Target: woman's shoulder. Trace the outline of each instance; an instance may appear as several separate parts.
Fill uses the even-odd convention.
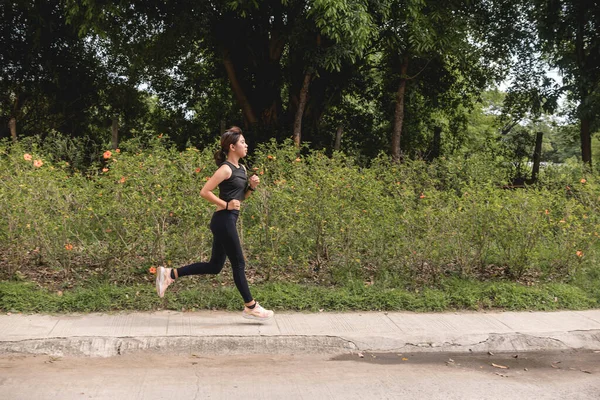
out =
[[[229,162],[226,161],[222,163],[218,169],[217,172],[223,174],[223,175],[225,179],[229,179],[231,176],[233,172],[233,170]]]

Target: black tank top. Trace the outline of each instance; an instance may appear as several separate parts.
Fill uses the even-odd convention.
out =
[[[227,179],[223,181],[219,184],[219,198],[225,201],[236,200],[244,201],[245,194],[245,190],[247,183],[247,178],[246,171],[243,165],[240,164],[239,168],[235,167],[231,162],[226,161],[222,164],[227,164],[232,169],[232,175]]]

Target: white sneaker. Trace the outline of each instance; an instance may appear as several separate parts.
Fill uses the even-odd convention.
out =
[[[171,268],[166,268],[161,266],[157,268],[156,277],[156,289],[158,294],[162,299],[167,288],[170,284],[174,282],[174,279],[171,278]]]
[[[259,320],[264,321],[268,320],[274,316],[274,312],[270,310],[265,309],[256,302],[255,308],[251,309],[246,306],[243,311],[243,317],[247,319]]]

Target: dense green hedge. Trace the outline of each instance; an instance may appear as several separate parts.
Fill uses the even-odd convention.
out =
[[[526,189],[506,190],[507,170],[500,160],[491,161],[483,156],[437,160],[431,163],[409,161],[395,166],[383,155],[368,168],[357,166],[352,158],[337,153],[330,157],[319,151],[303,151],[301,156],[289,142],[281,144],[271,143],[257,149],[249,166],[261,176],[261,186],[244,205],[239,225],[249,267],[256,282],[313,282],[336,284],[354,280],[377,282],[389,288],[426,283],[431,285],[450,275],[479,280],[501,277],[513,280],[535,279],[565,281],[583,270],[598,268],[600,257],[599,229],[600,187],[597,177],[584,174],[577,164],[543,169],[540,184]],[[65,162],[58,162],[34,149],[6,143],[0,145],[0,235],[1,268],[4,278],[45,265],[70,274],[74,267],[109,268],[117,280],[132,278],[159,264],[178,265],[209,258],[212,238],[207,225],[214,207],[199,196],[200,187],[216,168],[211,149],[177,151],[166,145],[165,138],[155,138],[143,146],[137,141],[122,142],[120,151],[98,155],[98,161],[89,171],[75,171]]]

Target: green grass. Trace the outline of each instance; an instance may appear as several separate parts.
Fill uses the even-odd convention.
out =
[[[600,306],[600,294],[597,281],[584,288],[570,284],[551,283],[528,287],[517,283],[501,282],[482,282],[454,279],[443,283],[438,287],[412,291],[382,287],[377,285],[367,286],[355,283],[340,287],[322,287],[310,285],[274,283],[253,286],[252,290],[255,297],[267,307],[279,310],[316,312],[320,310],[329,311],[377,310],[436,311],[493,309],[522,310],[588,309]],[[214,287],[205,283],[171,288],[164,299],[157,298],[153,285],[145,284],[122,286],[105,283],[99,283],[62,292],[51,292],[26,282],[4,281],[0,283],[0,311],[10,312],[60,313],[65,312],[149,311],[158,309],[185,310],[217,309],[222,310],[241,310],[241,297],[234,287]]]

